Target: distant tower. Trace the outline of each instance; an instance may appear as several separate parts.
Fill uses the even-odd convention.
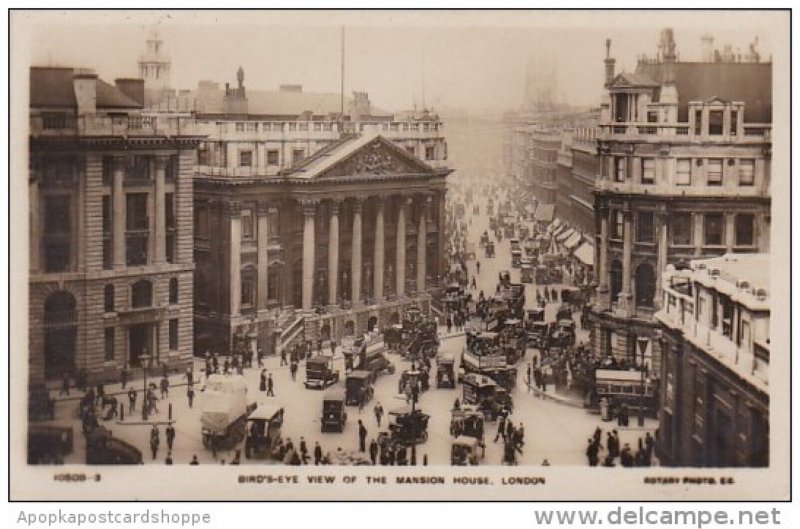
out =
[[[163,42],[156,29],[152,29],[146,41],[146,52],[139,57],[139,75],[145,82],[145,106],[157,104],[166,99],[171,88],[170,79],[171,62],[169,57],[164,55]]]
[[[714,51],[713,46],[714,40],[713,36],[706,34],[701,37],[702,49],[702,62],[714,62]]]
[[[552,57],[543,58],[541,57],[533,57],[527,62],[525,97],[525,107],[530,110],[542,111],[554,109],[555,104],[555,100],[557,92],[557,83],[556,66]]]

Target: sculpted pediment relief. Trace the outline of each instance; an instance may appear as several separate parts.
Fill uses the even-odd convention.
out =
[[[320,178],[333,177],[374,175],[379,176],[397,174],[430,173],[431,169],[426,165],[409,154],[381,139],[376,139],[362,147],[343,160],[321,174]]]

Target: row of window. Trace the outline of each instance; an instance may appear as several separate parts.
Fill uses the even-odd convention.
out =
[[[712,186],[723,186],[723,158],[710,158],[705,160],[706,170],[706,180],[705,185]],[[755,182],[755,159],[740,159],[738,166],[738,186],[753,186]],[[691,159],[687,158],[676,158],[675,185],[688,186],[692,185],[692,168]],[[656,158],[640,158],[640,183],[646,185],[655,184],[656,170]],[[614,157],[614,182],[625,182],[627,178],[628,162],[626,157]],[[703,164],[703,159],[696,159],[698,167]],[[733,165],[735,160],[729,159],[728,164]]]
[[[252,150],[240,150],[238,164],[241,167],[252,167],[255,162]],[[280,156],[278,150],[266,150],[266,166],[280,166]],[[303,160],[306,156],[304,149],[292,149],[292,165],[296,164]],[[435,146],[425,146],[425,161],[435,160]],[[201,149],[198,156],[198,165],[208,165],[208,151]],[[409,154],[416,156],[416,147],[407,145],[406,150]]]
[[[151,282],[147,280],[141,280],[131,285],[131,304],[132,308],[146,308],[153,306],[153,287]],[[113,284],[107,284],[104,288],[104,311],[107,313],[115,312],[115,288]],[[172,305],[179,303],[178,283],[178,279],[173,277],[169,280],[168,297],[169,304]]]
[[[692,213],[680,212],[669,214],[668,235],[673,246],[690,246],[697,243],[693,241],[693,231]],[[726,227],[724,213],[707,213],[702,216],[703,234],[702,244],[706,246],[722,246],[726,244]],[[755,234],[755,215],[750,213],[740,213],[735,215],[733,226],[734,234],[734,245],[738,247],[752,247],[756,245]],[[639,243],[655,244],[656,240],[655,217],[653,212],[644,212],[637,212],[635,227],[635,241]],[[617,210],[612,213],[611,238],[621,240],[624,236],[624,226],[623,213]]]
[[[115,350],[116,332],[116,327],[106,327],[104,330],[104,361],[114,361],[116,352]],[[170,351],[177,351],[179,348],[179,319],[170,319],[168,322],[168,346]]]

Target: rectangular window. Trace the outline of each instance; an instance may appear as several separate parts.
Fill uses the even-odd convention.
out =
[[[637,242],[646,243],[655,243],[655,237],[654,216],[652,212],[639,212],[637,222]]]
[[[641,158],[641,184],[653,184],[655,180],[655,158]]]
[[[730,115],[730,135],[734,136],[737,135],[738,125],[738,111],[734,110],[731,110]]]
[[[169,332],[168,330],[169,337],[169,350],[174,351],[178,350],[179,344],[179,319],[169,319]]]
[[[434,160],[435,158],[435,148],[432,146],[427,146],[425,149],[425,159],[428,160]]]
[[[249,308],[254,305],[255,293],[255,282],[252,274],[246,272],[242,274],[241,285],[241,304],[243,308]]]
[[[253,240],[254,236],[254,219],[252,210],[242,210],[241,217],[241,227],[242,225],[241,234],[243,240]]]
[[[753,246],[755,243],[755,229],[754,231],[755,218],[753,214],[737,214],[735,220],[735,246]]]
[[[718,186],[722,185],[722,181],[723,161],[720,159],[709,159],[707,162],[707,185],[712,186]]]
[[[612,211],[611,236],[612,239],[622,239],[624,234],[624,224],[623,213],[620,211],[616,210]]]
[[[614,157],[615,173],[615,182],[624,182],[626,178],[626,157]]]
[[[149,228],[148,207],[148,193],[128,193],[126,197],[126,230],[146,230]]]
[[[174,193],[165,193],[165,225],[168,230],[176,228],[176,223],[174,205]]]
[[[267,157],[267,165],[275,166],[279,165],[279,150],[268,150],[266,155]]]
[[[749,159],[744,159],[739,161],[739,186],[753,186],[754,184],[755,160]]]
[[[209,165],[209,152],[208,148],[204,143],[197,149],[197,165]]]
[[[104,328],[104,360],[109,361],[113,360],[115,355],[115,330],[112,326],[112,328]]]
[[[656,123],[658,120],[658,112],[656,111],[648,111],[647,114],[647,122],[650,123]]]
[[[113,157],[109,156],[104,156],[102,159],[102,169],[103,173],[102,176],[103,186],[111,186],[113,182]]]
[[[112,201],[110,195],[104,195],[102,198],[102,221],[103,243],[103,269],[111,269],[112,265],[112,211],[111,213]]]
[[[195,209],[195,236],[199,238],[209,238],[209,213],[207,208],[203,207],[198,207],[200,208]]]
[[[304,150],[302,149],[293,149],[292,152],[292,164],[296,164],[303,160],[304,156]]]
[[[252,167],[252,151],[249,150],[239,151],[239,167]]]
[[[136,155],[133,156],[129,170],[129,177],[133,179],[142,180],[151,180],[151,161],[153,157],[148,155]]]
[[[719,246],[723,244],[724,238],[724,219],[722,213],[710,213],[705,215],[704,222],[704,233],[705,245],[714,246]]]
[[[724,111],[709,111],[709,135],[723,135],[723,121]]]
[[[670,228],[673,245],[683,245],[687,246],[692,244],[692,215],[689,213],[674,213],[670,215]]]
[[[700,110],[696,110],[695,113],[695,135],[701,135],[702,133],[702,111]]]
[[[242,122],[237,122],[235,125],[235,131],[238,132],[244,132],[245,130],[245,124]]]
[[[45,198],[45,235],[67,235],[71,233],[71,203],[70,196],[66,195],[52,195]]]
[[[257,126],[258,126],[257,122],[247,122],[245,127],[247,132],[257,132]]]
[[[148,235],[145,233],[128,233],[126,236],[126,262],[128,266],[138,266],[147,264],[148,256]]]
[[[691,159],[676,159],[676,179],[675,181],[676,185],[691,185]]]
[[[275,237],[279,236],[280,232],[280,227],[279,223],[280,219],[278,209],[270,209],[268,215],[268,231],[270,237]]]

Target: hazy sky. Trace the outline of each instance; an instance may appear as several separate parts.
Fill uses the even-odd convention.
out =
[[[346,91],[368,91],[373,104],[388,110],[405,110],[422,101],[423,83],[427,105],[478,110],[505,110],[522,104],[527,64],[556,64],[560,101],[578,105],[597,105],[602,91],[605,38],[612,38],[612,54],[617,60],[617,72],[635,68],[637,55],[655,55],[661,27],[673,26],[680,60],[700,59],[700,37],[707,32],[715,37],[715,48],[729,43],[744,54],[757,34],[759,41],[758,49],[765,58],[776,51],[770,47],[770,28],[781,22],[771,15],[742,12],[698,12],[688,15],[672,12],[389,12],[328,12],[136,12],[84,12],[32,14],[12,20],[12,31],[18,23],[30,33],[12,37],[12,52],[29,52],[31,64],[92,67],[107,82],[117,77],[138,75],[137,58],[143,52],[149,28],[158,27],[172,61],[172,85],[177,88],[194,88],[201,79],[235,83],[235,70],[241,65],[245,72],[245,86],[251,89],[276,89],[280,83],[300,83],[308,91],[338,92],[340,83],[340,27],[346,26]]]

